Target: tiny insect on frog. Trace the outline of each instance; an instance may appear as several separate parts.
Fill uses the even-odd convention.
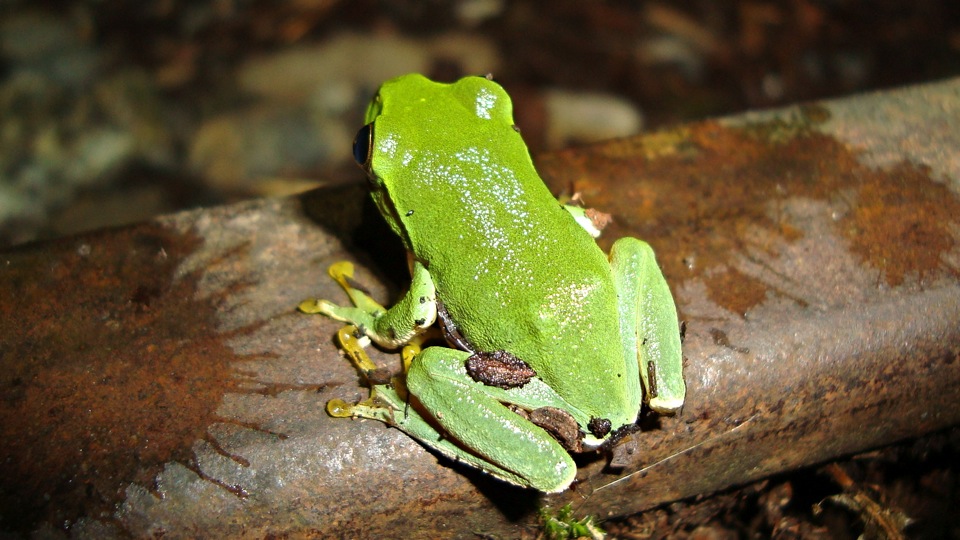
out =
[[[299,309],[349,323],[338,334],[341,347],[367,375],[373,387],[371,399],[354,405],[333,399],[327,406],[332,415],[372,418],[396,426],[430,448],[508,482],[546,492],[561,492],[573,482],[577,468],[569,453],[595,448],[635,424],[643,402],[659,413],[674,413],[684,401],[680,329],[673,297],[648,244],[633,238],[619,239],[606,256],[593,240],[596,232],[582,209],[559,202],[541,180],[514,122],[510,98],[498,84],[484,77],[468,77],[446,85],[413,73],[385,82],[367,109],[366,122],[354,141],[354,157],[366,172],[373,200],[408,252],[412,277],[408,292],[387,310],[355,285],[350,263],[335,263],[328,272],[346,291],[354,306],[346,308],[325,300],[306,299]],[[385,348],[402,348],[406,375],[392,380],[381,376],[362,348],[372,341]],[[448,346],[420,347],[438,319]]]

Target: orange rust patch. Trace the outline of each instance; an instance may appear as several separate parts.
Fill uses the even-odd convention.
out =
[[[955,241],[948,228],[960,215],[960,204],[944,185],[929,181],[929,172],[909,164],[900,164],[885,172],[882,183],[876,176],[864,177],[852,215],[842,232],[852,243],[852,250],[881,273],[880,277],[892,286],[900,285],[910,278],[922,284],[928,275],[941,269],[941,255],[953,249]]]
[[[221,298],[196,299],[196,275],[173,280],[175,268],[202,240],[175,235],[156,226],[147,225],[19,249],[4,255],[6,287],[17,295],[0,303],[0,335],[18,337],[12,343],[3,343],[0,413],[0,510],[5,528],[26,531],[42,520],[65,527],[80,516],[109,516],[131,481],[150,487],[166,461],[194,464],[193,442],[207,438],[207,427],[219,420],[214,413],[225,393],[238,390],[239,382],[229,367],[236,357],[225,344],[231,335],[217,333],[215,315]]]
[[[756,280],[752,279],[734,268],[731,268],[724,272],[717,272],[705,277],[712,297],[717,303],[737,314],[742,316],[752,307],[763,301],[766,295],[766,287]]]
[[[952,270],[942,265],[942,254],[955,248],[955,238],[950,230],[960,216],[960,200],[943,184],[931,180],[929,171],[905,161],[893,167],[876,169],[861,163],[858,154],[831,137],[810,129],[811,123],[824,121],[830,114],[824,109],[806,106],[794,121],[779,120],[742,127],[730,127],[708,121],[665,136],[656,134],[548,155],[537,161],[542,173],[554,185],[562,185],[574,178],[587,204],[614,214],[615,221],[603,238],[605,248],[621,235],[634,235],[652,243],[668,280],[701,276],[706,269],[729,267],[730,276],[711,275],[708,281],[710,298],[729,310],[743,314],[763,299],[767,284],[731,269],[730,255],[743,252],[749,229],[766,230],[772,246],[751,246],[773,251],[776,243],[796,241],[804,232],[779,218],[775,209],[782,200],[798,197],[827,201],[848,200],[851,210],[831,224],[848,242],[853,254],[889,286],[898,286],[909,280],[920,281]],[[676,152],[662,148],[667,142],[676,146]]]

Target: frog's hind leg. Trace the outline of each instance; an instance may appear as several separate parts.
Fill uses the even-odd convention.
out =
[[[467,374],[464,364],[471,353],[440,347],[429,347],[415,358],[407,375],[407,387],[439,424],[458,442],[459,446],[447,441],[446,448],[424,440],[423,442],[457,459],[461,459],[497,477],[519,485],[528,485],[544,492],[559,492],[569,486],[576,474],[576,466],[571,457],[549,433],[514,412],[501,402],[505,391],[476,382]]]
[[[682,375],[682,358],[680,334],[676,308],[669,288],[656,262],[653,250],[647,243],[637,239],[626,237],[616,241],[610,252],[611,269],[619,299],[619,313],[625,358],[637,358],[640,374],[649,405],[653,410],[663,413],[673,413],[682,406],[685,395],[685,387]]]

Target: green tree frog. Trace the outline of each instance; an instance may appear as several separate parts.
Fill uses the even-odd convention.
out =
[[[373,418],[398,427],[428,447],[513,484],[548,492],[561,492],[573,482],[577,468],[569,453],[598,447],[634,426],[643,402],[662,414],[676,411],[684,401],[680,331],[673,297],[648,244],[630,237],[618,240],[607,257],[595,242],[582,209],[560,203],[542,182],[513,120],[511,99],[499,85],[484,77],[467,77],[451,84],[437,83],[415,73],[385,82],[366,111],[366,122],[354,141],[354,157],[367,174],[373,200],[408,252],[412,278],[408,293],[387,310],[356,286],[350,263],[335,263],[328,272],[346,291],[354,306],[345,308],[325,300],[304,300],[299,309],[349,323],[338,335],[341,346],[366,375],[373,388],[371,399],[354,405],[332,399],[327,408],[332,415]],[[371,340],[384,348],[403,348],[405,377],[382,377],[363,349]],[[420,347],[432,327],[446,339],[447,346]]]

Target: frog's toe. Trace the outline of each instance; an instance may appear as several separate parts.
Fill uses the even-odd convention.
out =
[[[334,279],[338,281],[342,278],[352,279],[354,272],[354,265],[348,261],[339,261],[332,264],[328,268],[328,274]]]
[[[354,406],[349,404],[342,400],[338,399],[330,399],[326,405],[326,411],[330,416],[338,418],[348,418],[354,416]]]
[[[311,314],[323,314],[322,305],[326,301],[315,298],[307,298],[301,302],[297,307],[298,310],[304,313]]]
[[[350,404],[340,399],[332,399],[327,402],[326,407],[326,411],[330,416],[338,418],[348,418],[352,417],[361,418],[365,418],[384,421],[386,408],[376,404],[372,395],[368,399],[355,404]]]
[[[675,412],[681,408],[684,402],[684,397],[667,397],[658,396],[650,399],[649,404],[650,408],[660,414],[670,414]]]

